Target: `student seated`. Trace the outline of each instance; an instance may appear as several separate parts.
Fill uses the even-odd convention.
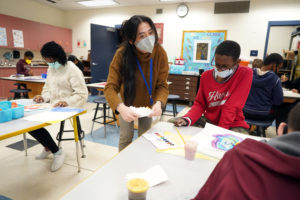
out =
[[[286,135],[274,138],[266,142],[258,141],[251,139],[247,139],[242,142],[226,153],[215,168],[197,195],[193,200],[228,199],[265,199],[280,200],[285,199],[294,200],[299,199],[300,189],[300,169],[299,171],[300,162],[300,104],[298,104],[290,111],[288,119],[288,134]]]
[[[33,100],[39,103],[44,102],[48,102],[55,105],[53,107],[64,107],[69,106],[76,107],[80,107],[86,102],[88,95],[87,88],[84,80],[83,75],[76,65],[70,61],[67,61],[66,54],[63,49],[60,45],[52,41],[47,43],[42,47],[41,52],[42,57],[49,66],[47,74],[47,78],[41,94],[36,96],[35,96]],[[45,128],[41,128],[28,133],[44,146],[42,153],[35,159],[46,159],[52,152],[54,160],[51,167],[51,171],[55,171],[59,169],[63,164],[65,156],[64,152],[58,147],[52,138],[50,134]]]
[[[300,101],[298,100],[294,101],[296,102],[290,103],[283,103],[279,106],[275,109],[277,109],[276,114],[276,128],[278,128],[279,124],[283,122],[287,123],[287,119],[289,111]],[[299,93],[300,89],[300,77],[293,81],[289,81],[287,77],[284,75],[282,75],[281,78],[282,83],[283,87],[284,87],[291,90],[291,91],[295,93]]]
[[[300,93],[300,77],[299,77],[294,81],[289,81],[287,76],[286,75],[282,75],[281,78],[282,83],[283,87],[284,87],[291,90],[291,91],[296,93]]]
[[[82,72],[83,74],[84,70],[84,66],[80,60],[75,56],[73,55],[69,55],[68,57],[68,61],[72,61],[75,65],[76,63],[76,65]]]
[[[24,54],[24,59],[20,59],[17,63],[16,66],[16,73],[19,74],[23,74],[25,76],[32,76],[33,74],[30,68],[31,66],[31,62],[34,56],[34,54],[30,51],[26,51]]]
[[[215,54],[215,67],[212,69],[204,72],[201,77],[201,82],[194,104],[188,113],[184,117],[178,118],[174,121],[175,126],[188,126],[196,123],[203,127],[207,121],[224,128],[243,133],[248,133],[249,126],[246,122],[242,110],[247,99],[250,90],[252,79],[252,72],[250,68],[242,66],[239,66],[240,46],[236,42],[227,40],[221,43],[217,48]]]
[[[261,59],[254,59],[252,63],[252,68],[261,68],[263,65],[263,60]]]
[[[283,92],[280,79],[274,72],[273,70],[280,68],[283,64],[283,60],[282,56],[276,53],[272,53],[265,58],[263,62],[263,66],[259,69],[260,68],[253,68],[253,79],[251,89],[243,111],[244,111],[244,115],[246,119],[263,120],[274,120],[275,117],[273,107],[281,104],[283,99]]]

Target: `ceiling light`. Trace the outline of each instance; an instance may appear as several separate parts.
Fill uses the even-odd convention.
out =
[[[158,0],[161,2],[178,2],[180,0]]]
[[[90,0],[86,1],[77,1],[79,2],[76,2],[80,4],[88,7],[103,6],[118,5],[118,3],[112,0]]]

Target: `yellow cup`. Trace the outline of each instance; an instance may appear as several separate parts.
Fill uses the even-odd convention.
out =
[[[141,178],[136,178],[132,179],[127,182],[128,194],[128,199],[131,200],[146,200],[146,194],[149,187],[149,183],[145,180]]]

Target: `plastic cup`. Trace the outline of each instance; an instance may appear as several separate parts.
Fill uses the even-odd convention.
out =
[[[48,78],[47,77],[47,75],[48,74],[45,73],[41,74],[41,77],[44,79]]]
[[[128,194],[128,199],[131,200],[146,200],[146,196],[148,188],[149,188],[149,184],[145,179],[139,178],[133,178],[135,179],[131,179],[127,182]]]
[[[188,160],[193,160],[195,159],[195,155],[197,150],[198,143],[196,141],[190,140],[186,142],[184,146],[185,154],[185,159]]]

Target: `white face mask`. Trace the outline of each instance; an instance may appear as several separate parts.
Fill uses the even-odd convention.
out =
[[[214,70],[215,74],[215,77],[220,76],[218,77],[225,78],[231,75],[233,72],[234,71],[232,67],[232,69],[229,69],[222,71],[219,72],[215,66]]]
[[[153,35],[151,35],[141,40],[134,45],[139,49],[139,50],[147,52],[152,53],[152,51],[154,47],[155,40],[155,36]]]

